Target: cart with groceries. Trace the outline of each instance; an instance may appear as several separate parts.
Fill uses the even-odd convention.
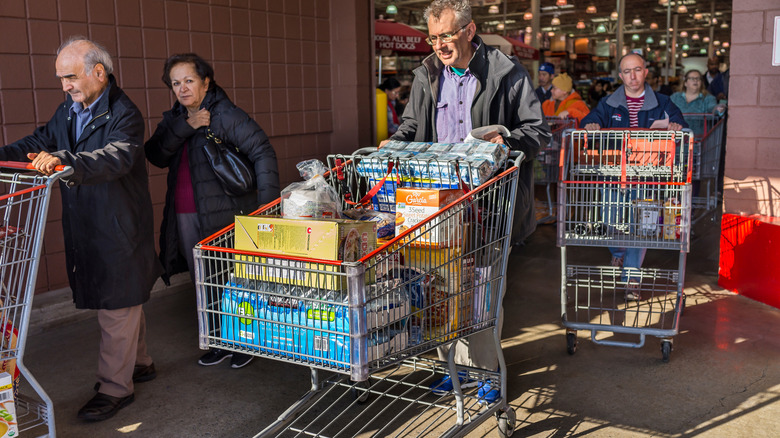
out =
[[[663,362],[667,362],[672,348],[672,337],[678,333],[679,320],[685,305],[683,290],[686,259],[690,241],[693,134],[689,131],[627,130],[605,130],[595,131],[578,130],[567,133],[560,160],[560,180],[558,188],[558,244],[561,249],[561,292],[560,299],[562,323],[566,330],[567,351],[572,355],[577,351],[577,330],[589,330],[593,342],[604,345],[638,348],[643,346],[647,335],[660,338]],[[670,269],[625,266],[612,262],[608,265],[592,264],[592,254],[577,247],[596,247],[670,250],[679,253],[675,266]],[[609,259],[605,248],[604,259]],[[629,281],[634,283],[629,291]]]
[[[557,116],[546,116],[546,120],[551,130],[551,139],[546,147],[541,148],[534,162],[534,179],[535,185],[544,186],[546,191],[546,202],[543,209],[537,206],[537,223],[542,224],[554,223],[556,219],[556,206],[552,192],[552,185],[557,183],[559,174],[559,159],[563,138],[563,134],[566,130],[579,128],[577,119],[569,117],[562,118]]]
[[[195,248],[200,344],[203,349],[213,347],[310,367],[312,388],[258,436],[464,436],[490,417],[496,417],[501,436],[511,436],[516,416],[506,399],[506,371],[496,325],[504,292],[518,169],[513,163],[524,157],[509,157],[507,147],[484,142],[450,144],[393,142],[380,149],[366,148],[349,155],[330,155],[327,166],[315,160],[298,164],[304,181],[287,186],[279,199],[246,216],[236,216],[234,224],[200,242]],[[486,329],[492,331],[500,365],[497,371],[455,365],[452,347],[446,362],[431,359],[436,349]],[[447,375],[454,377],[451,390],[431,392],[432,383]],[[488,398],[482,391],[488,382],[501,391]]]
[[[692,207],[694,212],[692,224],[714,212],[717,207],[721,194],[718,179],[724,142],[725,117],[710,113],[702,114],[687,113],[683,115],[694,135],[693,149],[692,178],[693,184]]]
[[[73,172],[70,167],[58,166],[57,172],[50,176],[41,175],[34,171],[29,163],[0,162],[0,183],[1,187],[0,203],[0,324],[3,334],[0,347],[0,436],[16,436],[34,431],[38,437],[45,427],[49,437],[55,436],[53,403],[44,390],[24,364],[24,355],[37,276],[50,198],[54,183]],[[25,390],[31,389],[36,394],[27,394],[19,390],[20,386]]]

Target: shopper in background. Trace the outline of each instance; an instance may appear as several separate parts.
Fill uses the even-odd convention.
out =
[[[724,103],[728,100],[728,93],[730,74],[730,69],[728,69],[716,76],[710,84],[707,89],[709,93],[715,96],[719,102]]]
[[[551,98],[551,93],[552,81],[554,74],[554,65],[548,62],[545,62],[540,65],[538,73],[538,87],[535,91],[537,95],[538,100],[542,103]]]
[[[170,110],[163,113],[163,118],[154,133],[144,146],[147,159],[155,166],[168,169],[167,190],[160,236],[160,258],[164,268],[163,279],[167,284],[171,275],[188,270],[194,283],[193,248],[197,242],[233,222],[235,214],[248,214],[262,205],[278,198],[280,193],[276,154],[267,135],[247,113],[233,104],[223,89],[215,83],[213,67],[195,53],[172,55],[165,63],[162,80],[176,97],[177,101]],[[241,196],[228,195],[222,187],[204,151],[209,131],[220,140],[235,147],[254,164],[258,190]],[[199,359],[198,364],[206,366],[215,365],[229,357],[233,368],[240,368],[251,362],[252,356],[213,348]]]
[[[565,73],[561,73],[552,80],[551,99],[543,102],[542,107],[545,116],[556,116],[562,118],[570,117],[576,119],[578,123],[589,113],[589,109],[577,91],[573,89],[573,80]]]
[[[680,91],[671,96],[672,101],[684,114],[708,114],[713,112],[718,115],[723,115],[726,108],[725,104],[718,104],[715,97],[711,95],[702,87],[703,83],[703,78],[701,73],[697,70],[690,70],[685,73],[683,84]],[[696,135],[701,135],[704,131],[704,122],[700,117],[694,118],[686,118],[690,127]]]
[[[56,73],[67,96],[50,121],[36,129],[33,134],[0,149],[0,160],[31,160],[35,169],[50,176],[58,165],[72,166],[74,173],[60,183],[62,202],[62,222],[66,251],[66,267],[76,309],[96,309],[101,333],[97,374],[96,395],[78,411],[78,418],[89,421],[106,420],[134,401],[134,384],[156,378],[154,363],[146,350],[143,304],[150,298],[150,291],[161,270],[154,249],[152,207],[143,152],[144,121],[139,110],[117,85],[111,57],[103,47],[83,37],[70,37],[58,50],[55,65]]]
[[[602,128],[650,128],[655,121],[666,121],[669,130],[678,131],[687,126],[681,112],[668,97],[654,92],[646,82],[647,71],[644,58],[637,54],[631,53],[622,57],[619,63],[619,75],[623,83],[613,94],[602,99],[596,108],[587,115],[581,122],[586,130],[598,130]],[[622,267],[621,280],[626,283],[625,299],[630,300],[641,300],[641,283],[640,271],[647,248],[619,248],[609,247],[612,256],[611,266]],[[618,205],[625,196],[635,196],[619,189],[603,189],[603,200],[609,208],[605,208],[605,223],[614,225],[621,220]]]
[[[589,91],[588,95],[589,99],[588,104],[590,108],[595,107],[602,98],[606,96],[606,92],[604,89],[605,82],[601,79],[597,79],[592,85]]]
[[[399,117],[396,111],[395,106],[397,100],[401,89],[401,85],[399,81],[393,77],[389,77],[378,87],[387,94],[387,117],[388,135],[394,134],[397,130],[400,124]]]
[[[703,77],[703,81],[702,88],[707,89],[710,85],[720,73],[720,66],[721,60],[718,56],[714,55],[709,57],[707,61],[707,72]]]
[[[476,26],[472,20],[469,0],[435,0],[425,9],[424,17],[428,25],[429,37],[425,40],[433,46],[434,53],[423,60],[421,66],[415,69],[409,103],[403,115],[401,125],[391,140],[453,143],[462,142],[474,128],[496,124],[504,125],[512,132],[507,138],[499,135],[484,140],[508,145],[511,149],[524,151],[527,159],[520,164],[512,241],[519,244],[535,229],[536,223],[533,201],[533,159],[541,148],[549,142],[550,134],[528,73],[516,59],[508,57],[499,51],[484,44],[476,34]],[[499,364],[492,331],[484,331],[455,343],[457,363],[497,371]],[[498,399],[500,389],[488,383],[479,387],[478,394],[481,401],[491,402]],[[448,377],[431,385],[433,392],[446,393],[454,388]],[[497,324],[499,336],[503,322],[502,309]],[[446,351],[440,351],[440,358],[446,357]]]
[[[398,93],[398,97],[395,104],[395,111],[399,118],[402,116],[409,99],[410,92],[411,88],[409,85],[402,85]]]
[[[663,78],[656,74],[655,70],[649,70],[647,76],[646,81],[650,86],[655,93],[662,94],[668,96],[673,95],[673,89],[668,85],[663,83]]]

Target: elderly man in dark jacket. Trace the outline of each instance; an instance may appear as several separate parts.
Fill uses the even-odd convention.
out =
[[[441,142],[461,142],[473,128],[497,124],[503,125],[509,129],[510,136],[495,135],[484,140],[508,145],[511,149],[523,151],[526,157],[520,168],[512,236],[513,243],[519,244],[535,230],[536,222],[533,207],[533,159],[541,147],[549,141],[551,134],[527,71],[516,60],[484,44],[476,34],[476,25],[472,22],[470,3],[465,0],[434,0],[424,13],[429,33],[427,42],[433,46],[434,54],[424,59],[422,65],[415,70],[410,97],[399,128],[390,139],[406,141]],[[501,355],[497,354],[492,331],[484,331],[456,344],[455,358],[458,363],[493,370],[498,370]],[[492,402],[498,399],[499,391],[488,384],[482,384],[478,392],[481,401]],[[452,383],[446,378],[431,385],[434,392],[443,393],[452,389]],[[497,324],[499,337],[503,318],[501,310]]]
[[[146,353],[144,316],[142,308],[161,269],[154,247],[152,210],[143,150],[144,121],[138,109],[117,85],[112,73],[112,61],[105,49],[81,37],[74,37],[65,42],[58,51],[55,72],[68,96],[66,101],[58,107],[52,119],[29,136],[0,149],[0,160],[32,160],[33,167],[45,174],[51,174],[59,164],[71,166],[75,172],[61,184],[62,204],[62,220],[66,249],[66,265],[76,307],[82,309],[97,309],[101,336],[96,388],[98,392],[78,413],[79,418],[91,421],[107,419],[134,400],[133,382],[150,380],[156,376],[151,357]]]

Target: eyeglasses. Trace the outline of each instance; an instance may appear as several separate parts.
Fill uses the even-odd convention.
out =
[[[621,71],[622,74],[626,76],[630,75],[633,71],[636,74],[640,74],[644,68],[645,67],[636,67],[632,69],[625,69]]]
[[[701,82],[701,78],[699,77],[690,77],[685,80],[687,80],[695,82]]]
[[[445,33],[437,35],[432,35],[426,38],[425,40],[429,45],[434,46],[439,40],[443,43],[447,43],[451,42],[454,36],[462,30],[466,28],[470,23],[466,24],[457,30],[451,33]]]

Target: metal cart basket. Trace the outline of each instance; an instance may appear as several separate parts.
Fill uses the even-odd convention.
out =
[[[15,404],[16,414],[15,422],[20,433],[39,427],[48,427],[48,436],[55,437],[53,403],[44,390],[24,364],[24,355],[45,227],[52,187],[57,180],[72,173],[71,167],[58,166],[58,172],[49,177],[31,172],[29,163],[0,162],[0,182],[3,194],[0,198],[0,324],[3,332],[0,348],[0,363],[3,371],[13,374],[13,397],[0,399],[0,409],[7,410],[9,404]],[[38,396],[18,393],[21,377]]]
[[[678,332],[679,318],[684,306],[683,289],[686,257],[690,240],[692,156],[693,136],[691,132],[624,130],[602,130],[598,131],[574,131],[567,133],[560,161],[558,244],[561,249],[561,303],[562,321],[566,331],[568,353],[575,354],[577,343],[576,330],[589,330],[593,341],[599,344],[639,348],[644,345],[646,335],[660,337],[663,361],[668,361],[674,335]],[[635,249],[639,251],[648,248],[678,251],[679,255],[676,269],[657,269],[622,266],[594,266],[576,262],[576,254],[568,254],[568,246],[579,247],[588,246]],[[638,342],[597,337],[598,332],[639,335]],[[626,294],[629,281],[638,289]]]
[[[713,114],[698,114],[688,113],[683,115],[694,135],[692,171],[692,180],[694,185],[692,200],[692,208],[694,212],[692,223],[696,222],[709,213],[714,211],[718,204],[721,194],[718,184],[718,176],[721,164],[722,149],[724,140],[723,136],[726,118]]]
[[[439,188],[461,187],[458,198],[421,223],[407,229],[355,261],[328,260],[234,249],[237,233],[247,232],[232,225],[199,243],[194,249],[201,349],[214,347],[311,367],[312,390],[259,435],[266,436],[311,435],[322,436],[370,434],[374,436],[439,434],[440,421],[453,420],[444,436],[463,436],[489,416],[498,416],[501,435],[511,436],[515,418],[506,401],[506,370],[495,325],[504,291],[518,169],[513,165],[486,181],[477,181],[485,174],[456,162],[404,159],[377,161],[360,154],[328,157],[332,170],[325,177],[343,199],[360,199],[376,187],[390,184]],[[448,363],[442,364],[418,356],[485,329],[493,331],[501,371],[455,366],[451,348]],[[433,395],[428,386],[444,373],[501,386],[501,398],[485,404],[475,388],[463,388],[453,378],[454,390],[442,396]],[[280,199],[253,213],[257,216],[280,216]],[[334,376],[320,380],[319,370],[331,371]],[[383,201],[396,195],[385,190]],[[363,237],[360,245],[373,245]]]
[[[537,222],[541,224],[554,222],[556,218],[555,209],[556,207],[551,190],[552,184],[557,183],[559,175],[559,159],[561,147],[563,140],[563,134],[566,130],[578,128],[578,124],[577,119],[569,117],[565,118],[561,118],[556,116],[547,116],[546,120],[551,130],[552,137],[548,145],[540,150],[534,163],[535,174],[534,181],[536,185],[545,186],[547,198],[546,200],[547,216],[540,217]]]

